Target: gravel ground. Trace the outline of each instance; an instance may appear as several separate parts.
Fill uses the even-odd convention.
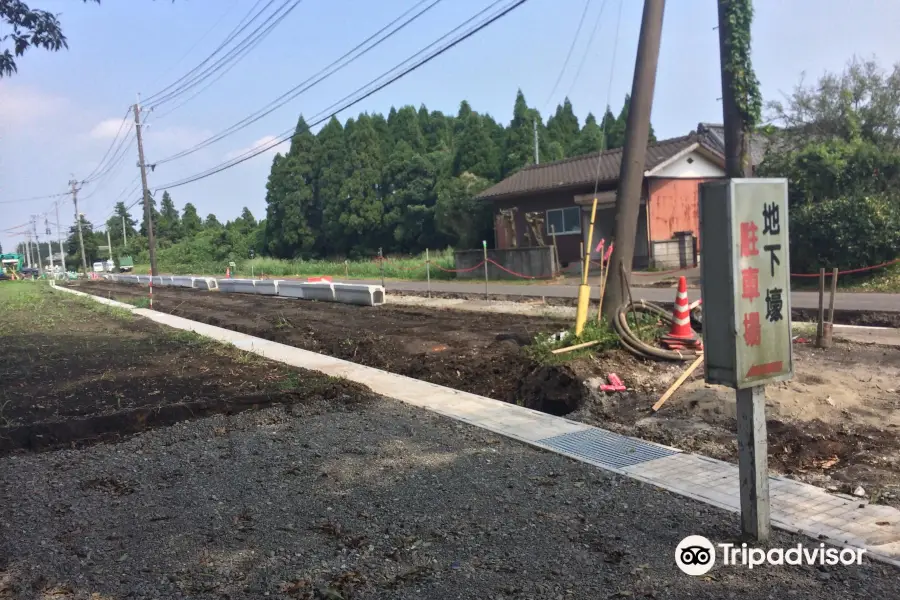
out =
[[[0,458],[0,597],[113,599],[164,598],[450,599],[743,598],[900,598],[897,569],[876,563],[849,568],[774,567],[753,569],[718,566],[705,577],[693,578],[678,572],[673,559],[675,545],[688,534],[700,534],[718,542],[732,540],[739,526],[736,516],[392,401],[377,399],[346,406],[322,403],[208,418],[151,431],[117,444]],[[772,545],[783,546],[812,541],[778,533]]]

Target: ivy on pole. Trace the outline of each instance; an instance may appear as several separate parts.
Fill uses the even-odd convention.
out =
[[[730,34],[726,40],[726,54],[723,58],[723,67],[732,75],[737,107],[741,114],[745,132],[751,131],[760,122],[762,106],[762,98],[759,88],[759,82],[752,67],[751,58],[751,28],[753,17],[752,0],[719,0],[724,10],[730,29]]]

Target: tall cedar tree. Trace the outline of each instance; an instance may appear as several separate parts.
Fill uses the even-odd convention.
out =
[[[316,239],[314,228],[316,218],[315,185],[315,155],[318,143],[301,116],[293,135],[290,149],[286,156],[276,155],[267,185],[267,203],[266,226],[264,237],[267,251],[273,256],[280,258],[291,258],[297,256],[309,257],[315,247]],[[246,214],[241,217],[246,221]],[[254,218],[252,227],[256,226]]]
[[[181,227],[180,216],[168,191],[164,191],[163,195],[161,199],[159,216],[155,230],[158,238],[172,242],[176,242],[181,237]]]
[[[189,202],[185,204],[182,214],[181,220],[183,232],[186,238],[192,236],[198,233],[202,228],[202,222],[196,208],[192,203]]]
[[[329,222],[336,221],[338,230],[342,238],[343,248],[356,254],[370,253],[383,242],[384,205],[381,197],[383,160],[381,152],[382,146],[372,118],[363,113],[356,122],[349,121],[344,131],[347,135],[347,166],[348,175],[341,186],[338,200],[325,207],[324,219]]]

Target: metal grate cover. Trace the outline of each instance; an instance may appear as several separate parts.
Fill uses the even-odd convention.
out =
[[[546,447],[564,452],[612,469],[620,469],[653,460],[677,454],[677,451],[597,428],[590,428],[539,440],[538,443]]]

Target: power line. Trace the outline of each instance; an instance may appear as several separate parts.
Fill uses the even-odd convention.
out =
[[[62,193],[22,198],[11,200],[6,200],[0,201],[0,204],[13,204],[36,201],[38,200],[51,199],[69,195],[69,192],[62,192]]]
[[[322,123],[337,114],[351,107],[431,61],[509,13],[524,4],[528,0],[517,0],[496,14],[471,29],[463,35],[458,37],[406,69],[353,100],[348,102],[336,110],[332,111],[333,105],[326,110],[329,114],[315,121],[311,127]],[[242,155],[199,174],[155,188],[164,190],[182,186],[208,177],[238,165],[288,140],[293,134],[293,128],[283,133],[271,142],[247,152]],[[463,27],[494,6],[501,2],[498,0],[447,34],[443,36],[399,65],[404,65],[442,40]],[[395,68],[356,91],[360,92],[373,83],[387,76],[399,67]],[[354,95],[350,94],[345,99]]]
[[[224,41],[217,47],[202,61],[199,64],[175,81],[157,92],[145,98],[145,101],[152,100],[176,86],[187,79],[200,69],[207,63],[226,46],[242,31],[254,20],[274,2],[274,0],[269,0],[268,4],[248,21],[247,20],[252,14],[263,0],[257,0],[247,13],[229,34],[227,34]]]
[[[232,0],[227,8],[213,24],[210,28],[209,28],[199,37],[193,43],[181,56],[178,60],[174,63],[155,80],[152,85],[155,85],[162,77],[170,72],[189,56],[212,31],[214,31],[231,12],[237,4],[237,0]]]
[[[115,146],[120,134],[122,133],[122,129],[125,125],[129,109],[126,109],[125,115],[124,115],[117,131],[105,154],[101,159],[97,166],[85,179],[86,181],[91,179],[98,170],[100,170],[109,155],[111,150]]]
[[[160,160],[155,164],[163,164],[191,154],[232,134],[239,131],[263,118],[344,68],[348,66],[419,18],[444,0],[432,0],[429,5],[402,23],[386,35],[352,58],[332,71],[328,71],[352,55],[364,46],[399,22],[405,17],[430,0],[420,0],[415,5],[334,61],[319,71],[252,114],[229,127],[192,147]]]
[[[622,7],[624,0],[620,0],[619,5],[619,9],[613,49],[610,65],[610,73],[608,81],[607,90],[606,107],[608,107],[611,99],[611,88],[613,80],[615,61],[618,45],[621,20]],[[599,185],[603,153],[606,149],[607,143],[606,121],[604,117],[602,131],[602,142],[603,146],[598,156],[598,163],[595,181],[594,196],[596,197]]]
[[[156,108],[178,97],[201,83],[220,70],[228,63],[234,61],[240,61],[247,53],[240,53],[251,44],[268,36],[303,0],[285,0],[281,6],[270,15],[252,32],[221,58],[203,72],[169,92],[159,97],[145,101],[149,109]]]
[[[582,11],[575,34],[572,38],[572,41],[561,69],[557,78],[545,103],[544,108],[546,110],[550,103],[556,91],[568,65],[582,28],[589,8],[592,0],[586,0],[583,11]]]
[[[588,42],[583,53],[574,77],[566,95],[568,97],[570,96],[579,78],[593,43],[595,37],[598,31],[607,1],[608,0],[603,0],[602,4],[593,28],[589,37]],[[621,19],[621,0],[620,1],[619,19]]]

